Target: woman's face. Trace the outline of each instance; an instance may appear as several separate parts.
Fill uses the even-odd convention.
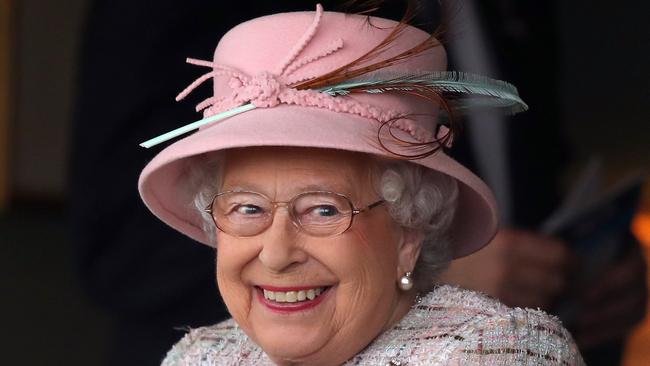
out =
[[[340,364],[357,353],[384,330],[390,327],[409,310],[414,294],[401,292],[397,286],[397,279],[406,272],[413,269],[420,245],[403,239],[402,231],[391,219],[385,207],[381,205],[355,216],[352,226],[345,233],[331,237],[314,237],[301,232],[292,222],[288,212],[282,205],[277,208],[272,224],[262,233],[249,237],[237,237],[218,231],[217,280],[221,294],[232,316],[242,329],[277,363]],[[226,153],[222,191],[241,190],[259,192],[274,201],[285,202],[306,191],[329,191],[348,196],[356,208],[361,208],[380,199],[371,180],[370,170],[374,162],[366,155],[332,150],[296,148],[267,148],[238,149]],[[275,300],[265,298],[264,290],[271,291]]]

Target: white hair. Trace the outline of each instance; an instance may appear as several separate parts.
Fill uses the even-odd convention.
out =
[[[413,272],[416,290],[423,293],[429,291],[434,285],[434,280],[438,273],[450,263],[451,259],[450,241],[448,235],[455,213],[457,204],[458,188],[456,180],[446,175],[408,161],[390,160],[379,160],[373,175],[376,192],[385,200],[390,216],[397,224],[406,229],[413,230],[422,237],[422,248]],[[211,242],[216,243],[216,227],[210,214],[204,211],[221,187],[222,181],[223,154],[218,152],[197,156],[188,161],[189,184],[186,186],[194,197],[193,204],[201,213],[204,219],[202,225]]]

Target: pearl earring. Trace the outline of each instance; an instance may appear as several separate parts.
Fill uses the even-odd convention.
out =
[[[399,283],[399,288],[404,291],[408,291],[409,290],[413,287],[414,283],[412,276],[412,272],[407,272],[400,278]]]

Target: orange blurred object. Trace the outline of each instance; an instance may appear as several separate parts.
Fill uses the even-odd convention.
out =
[[[635,217],[633,222],[632,227],[633,232],[637,238],[646,248],[650,248],[650,208],[642,211]]]
[[[646,316],[644,321],[630,336],[627,343],[624,361],[622,364],[625,366],[646,366],[650,365],[650,317]],[[633,222],[632,229],[634,234],[645,249],[645,253],[646,263],[650,263],[650,205],[646,205],[637,215]],[[650,275],[647,282],[650,283]],[[650,310],[650,303],[647,308]]]

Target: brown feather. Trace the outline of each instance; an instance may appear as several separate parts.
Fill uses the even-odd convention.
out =
[[[416,6],[410,0],[404,15],[398,25],[378,44],[363,55],[347,64],[320,76],[290,86],[299,90],[310,89],[317,89],[341,83],[363,75],[372,72],[397,64],[412,57],[417,56],[435,47],[441,46],[439,39],[443,33],[443,28],[439,27],[426,39],[413,47],[399,54],[364,66],[360,66],[376,59],[396,42],[415,17],[416,13]],[[438,91],[433,88],[415,83],[405,83],[385,85],[379,84],[364,88],[351,89],[350,92],[362,92],[371,89],[391,88],[385,92],[411,95],[426,99],[439,105],[448,114],[450,121],[449,131],[443,138],[420,143],[415,143],[402,140],[393,134],[391,130],[394,123],[399,120],[410,116],[402,116],[387,122],[383,122],[377,133],[378,142],[384,149],[401,158],[409,159],[420,159],[435,153],[444,146],[452,138],[457,128],[453,111],[448,101]],[[382,140],[381,135],[382,129],[388,127],[390,136],[399,144],[414,149],[414,154],[402,154],[391,151]],[[384,1],[369,0],[365,1],[351,1],[361,7],[370,10],[378,7]],[[411,90],[397,90],[393,88],[407,88]]]

